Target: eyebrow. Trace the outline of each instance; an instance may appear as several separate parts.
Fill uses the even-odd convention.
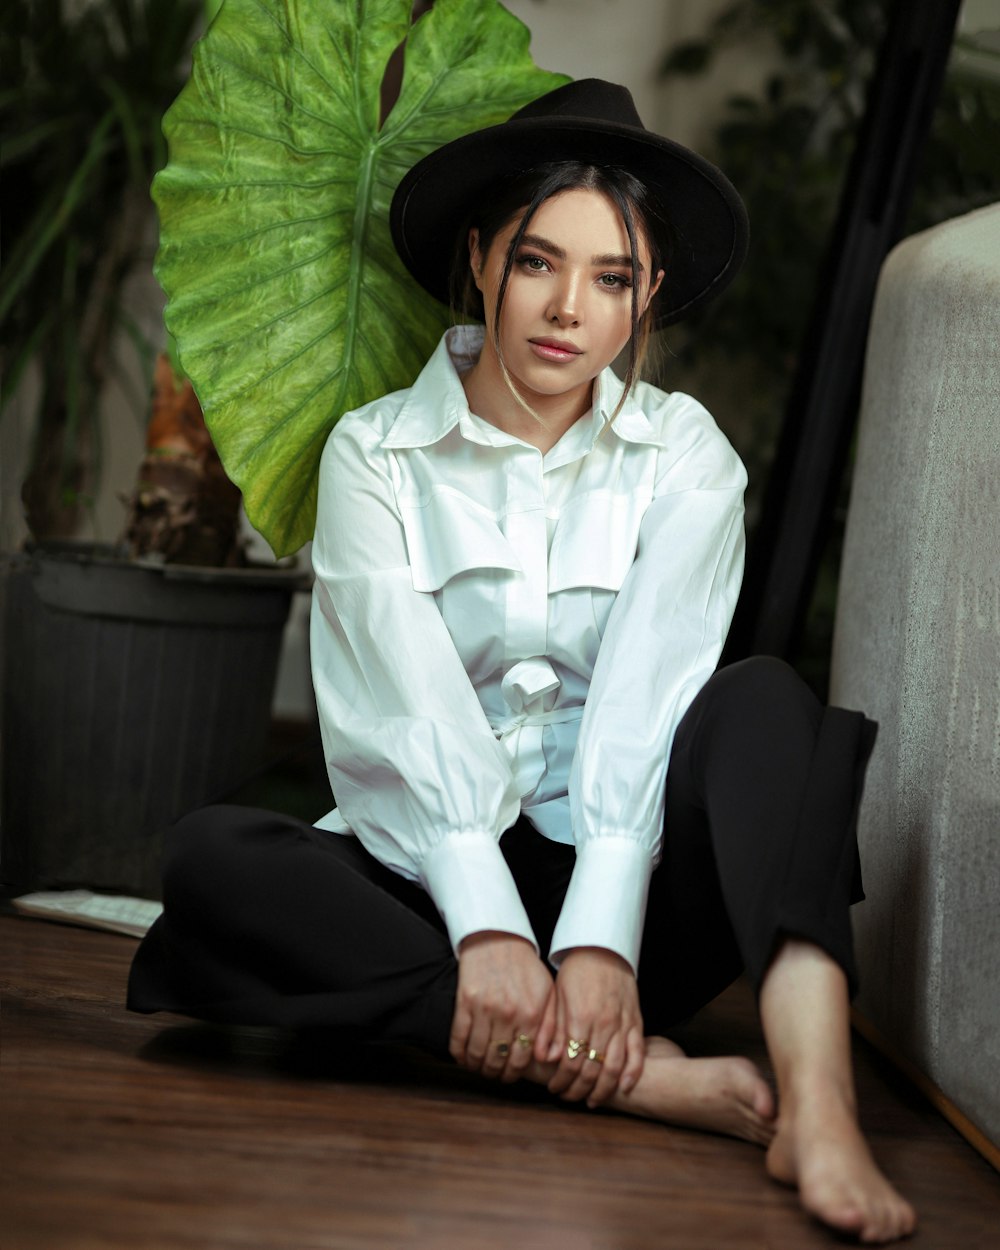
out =
[[[566,260],[566,251],[545,237],[525,233],[521,240],[521,246],[530,246],[547,252],[557,259]],[[601,254],[592,256],[591,261],[592,265],[599,267],[604,266],[613,266],[631,269],[633,259],[627,254]],[[642,263],[637,263],[638,271],[643,272]]]

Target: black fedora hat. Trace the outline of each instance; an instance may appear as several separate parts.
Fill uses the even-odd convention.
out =
[[[539,165],[560,159],[623,168],[643,182],[655,197],[670,228],[665,277],[654,304],[654,323],[660,327],[679,320],[723,290],[741,268],[748,245],[748,226],[745,208],[735,189],[715,166],[684,146],[648,131],[642,124],[628,89],[597,79],[585,79],[562,86],[519,110],[507,122],[468,134],[432,152],[408,170],[394,194],[389,217],[393,241],[404,264],[420,285],[443,303],[449,300],[449,272],[458,233],[467,223],[471,212],[495,187]]]

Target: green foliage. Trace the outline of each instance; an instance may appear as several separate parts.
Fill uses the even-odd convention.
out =
[[[756,374],[757,418],[764,425],[776,420],[814,293],[813,284],[834,218],[840,188],[865,104],[866,90],[884,28],[886,3],[878,0],[735,0],[711,24],[705,38],[673,49],[662,64],[665,77],[702,72],[722,50],[768,39],[779,54],[778,67],[767,79],[761,96],[731,96],[713,136],[712,156],[727,173],[747,202],[751,223],[751,249],[744,272],[727,297],[689,328],[687,341],[679,349],[682,358],[719,352],[729,363],[749,356]],[[774,431],[756,431],[766,445]]]
[[[445,310],[413,284],[396,256],[388,231],[389,200],[401,176],[419,157],[457,136],[503,120],[519,107],[567,80],[536,69],[528,54],[529,31],[494,0],[443,0],[410,28],[410,0],[366,0],[353,4],[292,0],[228,0],[195,52],[192,78],[165,119],[171,159],[153,188],[162,221],[157,274],[169,297],[167,320],[227,471],[242,490],[248,515],[279,555],[294,551],[313,534],[318,460],[330,429],[343,412],[412,381],[447,322]],[[380,90],[389,56],[406,39],[405,68],[400,97],[383,122],[380,118]]]
[[[672,340],[668,385],[698,393],[719,416],[750,469],[749,514],[755,517],[795,368],[798,348],[817,292],[816,284],[890,8],[886,0],[734,0],[710,26],[705,38],[673,48],[663,60],[663,75],[676,78],[703,72],[721,51],[764,39],[779,54],[778,65],[758,97],[730,96],[708,153],[727,172],[748,202],[752,241],[747,267],[726,296]],[[923,153],[905,235],[998,199],[1000,195],[1000,40],[958,38]],[[820,694],[825,694],[847,492],[846,481],[825,557],[820,567],[805,639],[796,663]]]
[[[1000,195],[1000,29],[978,41],[968,36],[957,38],[934,118],[930,139],[923,154],[906,233],[912,233],[972,209],[994,202]]]
[[[887,22],[888,0],[733,0],[710,25],[705,37],[670,49],[661,66],[662,75],[675,78],[703,73],[720,52],[764,39],[780,56],[759,97],[730,96],[715,132],[710,153],[745,196],[751,220],[751,247],[746,269],[729,293],[670,344],[676,355],[674,378],[698,357],[700,370],[710,373],[742,366],[753,371],[752,430],[743,440],[751,461],[768,451],[775,434],[794,369],[798,346],[816,293],[815,284],[867,98],[868,87]],[[997,161],[1000,79],[964,65],[961,53],[969,41],[959,41],[938,105],[921,166],[907,233],[996,199],[1000,189],[1000,166]]]
[[[165,154],[160,128],[162,112],[181,86],[183,64],[202,10],[201,0],[93,0],[84,6],[64,0],[29,0],[8,7],[0,34],[0,53],[9,87],[0,94],[0,125],[5,137],[0,153],[0,171],[6,191],[3,224],[4,267],[0,279],[0,330],[4,342],[3,403],[11,397],[31,360],[41,361],[40,441],[62,438],[55,493],[80,480],[74,464],[97,411],[99,393],[110,365],[111,334],[122,319],[120,285],[136,261],[148,209],[148,185]]]

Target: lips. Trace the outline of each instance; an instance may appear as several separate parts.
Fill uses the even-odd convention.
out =
[[[570,361],[582,354],[582,350],[569,341],[546,337],[529,339],[529,344],[535,353],[543,359],[555,362],[565,362]]]

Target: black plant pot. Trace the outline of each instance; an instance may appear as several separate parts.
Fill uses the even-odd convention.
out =
[[[55,543],[12,558],[6,570],[0,880],[17,890],[82,886],[158,898],[162,831],[180,815],[235,788],[261,766],[264,754],[283,629],[293,593],[307,582],[302,572],[284,569],[209,569],[136,563],[117,558],[109,548]]]

